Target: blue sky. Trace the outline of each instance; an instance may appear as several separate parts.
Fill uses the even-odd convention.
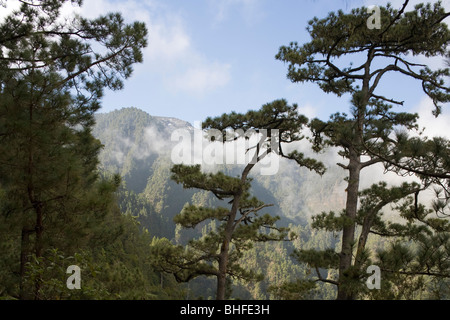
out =
[[[291,103],[298,103],[300,111],[309,117],[327,119],[330,114],[338,111],[347,112],[349,107],[348,97],[339,98],[325,94],[314,84],[293,84],[286,77],[287,66],[274,58],[280,47],[294,40],[301,44],[310,41],[306,30],[307,22],[314,17],[325,17],[328,12],[340,9],[348,11],[355,7],[373,5],[385,5],[388,1],[378,0],[284,0],[280,1],[270,0],[91,0],[84,3],[80,13],[87,17],[95,17],[110,11],[120,11],[127,21],[141,20],[145,22],[149,30],[149,46],[145,50],[143,64],[136,65],[134,75],[125,82],[125,89],[118,92],[106,92],[101,112],[133,106],[144,110],[152,115],[175,117],[191,122],[204,120],[207,116],[217,116],[230,111],[244,112],[250,109],[257,109],[263,104],[283,97]],[[387,95],[405,101],[405,108],[413,111],[430,113],[432,107],[430,101],[421,93],[420,84],[407,81],[403,78],[395,78],[384,85]],[[450,117],[447,111],[440,120],[445,127],[449,124]],[[392,0],[392,4],[400,8],[403,0]],[[444,6],[450,8],[450,0],[443,0]],[[425,115],[426,122],[434,120]],[[433,61],[433,65],[439,65],[441,61]],[[411,7],[419,1],[411,1]]]

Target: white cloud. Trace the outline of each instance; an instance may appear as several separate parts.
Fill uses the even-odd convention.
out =
[[[449,128],[450,120],[450,104],[443,105],[442,110],[442,114],[436,118],[432,113],[435,107],[431,100],[427,97],[424,97],[420,102],[413,112],[417,112],[419,114],[419,118],[418,123],[421,128],[425,128],[424,135],[430,137],[438,137],[436,136],[444,137],[450,139],[450,132]]]
[[[2,20],[12,13],[13,11],[18,9],[20,8],[20,4],[19,2],[3,1],[0,0],[0,19]]]
[[[94,18],[109,12],[121,12],[126,22],[141,21],[145,23],[149,32],[148,41],[148,46],[144,51],[144,63],[135,66],[135,74],[146,73],[160,78],[168,91],[186,91],[196,96],[202,95],[227,84],[231,78],[231,64],[213,60],[203,55],[198,49],[194,47],[187,26],[181,14],[161,1],[144,1],[132,0],[124,1],[102,0],[86,1],[81,9],[66,5],[64,9],[66,15],[74,11],[85,17]]]
[[[149,24],[149,46],[147,58],[156,65],[159,62],[164,62],[170,65],[170,61],[181,60],[190,49],[191,45],[190,37],[185,32],[181,21],[175,17],[165,19],[165,21],[160,21]]]
[[[299,105],[298,109],[297,109],[299,114],[305,115],[307,118],[311,119],[317,117],[317,110],[318,108],[313,106],[313,105],[306,103],[308,104],[303,105]]]
[[[189,67],[184,73],[177,77],[173,83],[173,88],[177,90],[189,92],[198,95],[202,95],[218,87],[221,87],[225,85],[229,82],[231,77],[230,73],[231,65],[213,62],[208,64],[199,64]]]

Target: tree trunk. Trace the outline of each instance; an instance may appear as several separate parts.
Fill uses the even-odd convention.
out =
[[[353,103],[357,110],[354,131],[355,135],[351,141],[347,141],[349,162],[347,167],[349,171],[349,177],[347,190],[346,209],[345,213],[348,220],[343,228],[342,243],[342,249],[340,254],[339,275],[339,280],[337,300],[353,300],[355,297],[355,293],[352,288],[352,283],[357,275],[351,270],[352,266],[353,246],[355,242],[355,221],[358,208],[360,173],[363,167],[361,160],[361,152],[359,149],[363,147],[364,143],[364,123],[366,119],[366,110],[370,96],[369,92],[370,84],[370,64],[373,58],[374,50],[369,50],[368,59],[365,65],[365,74],[360,95],[353,95]]]
[[[241,178],[242,185],[240,189],[234,196],[232,206],[228,218],[226,227],[224,233],[224,239],[222,243],[221,250],[219,256],[219,263],[217,279],[217,285],[216,300],[225,300],[226,290],[226,278],[228,265],[229,251],[229,247],[232,237],[234,231],[236,227],[235,221],[240,204],[241,199],[242,195],[242,187],[246,181],[248,175],[250,171],[255,165],[256,161],[252,163],[247,164],[243,171]],[[259,143],[258,143],[256,152],[254,160],[261,160],[258,158],[259,150]]]
[[[226,288],[226,276],[227,272],[228,256],[228,251],[227,246],[223,244],[219,260],[219,264],[217,280],[217,285],[216,300],[225,300]]]
[[[229,252],[229,246],[231,238],[233,231],[233,226],[236,214],[236,213],[230,215],[225,232],[225,237],[222,243],[221,249],[219,257],[219,262],[217,280],[217,285],[216,300],[225,300],[226,292],[226,281],[228,264]]]
[[[343,228],[342,243],[342,247],[340,255],[339,274],[339,282],[337,298],[339,300],[350,300],[354,299],[354,293],[352,292],[350,283],[352,280],[352,274],[349,272],[352,265],[352,258],[355,235],[355,220],[357,212],[358,200],[359,185],[361,166],[360,155],[352,148],[350,148],[349,157],[349,163],[348,167],[349,173],[349,177],[347,190],[346,211],[346,216],[348,220]]]
[[[232,207],[229,214],[227,224],[224,233],[224,239],[222,243],[218,261],[219,265],[218,267],[217,284],[216,300],[225,300],[226,290],[226,280],[228,264],[229,252],[229,247],[235,227],[235,221],[237,213],[241,198],[241,192],[240,192],[234,196]]]

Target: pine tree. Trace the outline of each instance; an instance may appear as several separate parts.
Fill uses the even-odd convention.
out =
[[[338,256],[339,279],[333,283],[338,286],[338,299],[353,299],[357,295],[352,285],[358,278],[361,273],[355,272],[353,256],[358,205],[361,170],[377,163],[383,163],[387,166],[395,164],[411,155],[406,152],[411,143],[411,138],[405,144],[402,134],[395,135],[395,131],[400,127],[407,131],[417,128],[417,115],[403,112],[392,112],[393,106],[403,106],[403,101],[387,97],[377,92],[380,84],[389,73],[401,74],[421,82],[423,90],[432,100],[435,106],[434,115],[440,115],[442,103],[450,102],[450,89],[444,84],[445,77],[449,75],[449,69],[431,70],[427,65],[415,63],[407,56],[423,54],[427,57],[447,55],[446,49],[450,40],[450,33],[447,26],[443,21],[448,15],[439,1],[433,5],[417,5],[413,11],[405,12],[408,2],[406,0],[400,10],[393,9],[391,5],[380,7],[381,29],[369,29],[366,24],[370,16],[366,8],[353,9],[348,15],[340,11],[331,13],[324,19],[315,18],[309,22],[308,31],[313,39],[308,43],[300,46],[296,43],[281,47],[276,58],[289,64],[287,78],[294,82],[315,82],[325,93],[333,93],[338,96],[351,95],[351,115],[336,113],[327,121],[313,119],[310,124],[316,151],[328,146],[340,147],[339,154],[348,160],[348,164],[338,164],[348,172],[348,184],[345,210],[338,219],[333,212],[328,220],[340,220],[337,229],[342,230],[342,247]],[[348,56],[363,60],[358,66],[340,67]],[[414,165],[404,169],[415,170]]]
[[[297,115],[297,105],[289,106],[285,100],[278,100],[264,105],[259,111],[250,111],[245,114],[230,113],[216,118],[209,118],[203,122],[203,128],[218,130],[225,136],[224,143],[251,136],[266,130],[267,134],[260,134],[256,144],[246,146],[246,152],[255,149],[250,161],[245,165],[238,177],[231,177],[221,172],[215,173],[203,173],[200,166],[175,165],[172,169],[173,179],[187,188],[197,188],[211,192],[220,200],[228,200],[231,207],[208,208],[192,205],[185,206],[182,212],[173,220],[185,228],[193,228],[205,221],[213,219],[220,223],[218,227],[197,240],[191,240],[186,248],[172,245],[167,240],[155,239],[153,243],[155,264],[163,271],[173,273],[178,281],[188,281],[200,275],[215,276],[217,280],[217,288],[216,299],[221,300],[225,299],[230,277],[251,281],[260,281],[262,275],[250,270],[245,270],[238,264],[243,252],[252,248],[254,242],[277,241],[285,239],[289,229],[276,227],[275,223],[279,218],[268,214],[260,215],[259,211],[268,206],[251,195],[250,190],[251,185],[249,175],[252,169],[271,153],[295,160],[299,164],[321,173],[324,169],[323,165],[314,159],[306,158],[301,153],[294,151],[288,154],[283,153],[282,143],[289,143],[303,139],[301,131],[307,121],[306,117]],[[233,130],[231,135],[229,129]]]
[[[92,137],[91,130],[94,123],[93,114],[100,106],[100,100],[104,88],[119,89],[123,86],[123,79],[131,75],[133,64],[142,61],[142,48],[146,46],[146,27],[141,23],[125,25],[120,14],[108,14],[92,21],[78,16],[69,21],[59,20],[61,7],[65,1],[44,0],[28,2],[21,1],[21,7],[5,18],[0,27],[0,185],[3,192],[2,217],[14,220],[13,239],[19,239],[19,293],[9,293],[23,299],[28,298],[41,299],[43,276],[34,278],[34,289],[26,288],[25,280],[28,267],[33,259],[40,262],[49,248],[76,248],[80,241],[86,241],[86,227],[101,220],[114,202],[113,194],[119,183],[118,176],[109,181],[99,179],[97,168],[101,143]],[[100,48],[98,52],[94,50],[95,44]],[[82,1],[71,1],[80,5]]]

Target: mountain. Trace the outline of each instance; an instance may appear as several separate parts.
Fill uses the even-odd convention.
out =
[[[181,128],[193,129],[188,122],[173,118],[157,117],[151,116],[145,112],[136,108],[132,107],[105,113],[96,114],[96,125],[93,131],[94,136],[100,140],[103,144],[104,148],[100,155],[100,161],[102,165],[106,170],[119,173],[123,177],[128,189],[138,193],[143,191],[147,184],[147,181],[153,172],[153,164],[156,159],[170,149],[170,137],[173,130]]]
[[[170,181],[170,167],[172,163],[170,154],[177,141],[171,141],[171,134],[178,129],[193,133],[194,127],[189,123],[180,119],[165,117],[155,117],[139,109],[132,107],[96,115],[96,125],[93,132],[94,136],[100,140],[104,146],[100,156],[102,167],[106,170],[118,173],[122,176],[127,189],[137,193],[146,193],[153,204],[157,207],[158,211],[168,205],[170,197],[165,191],[175,189],[188,197],[192,192],[178,188]],[[322,207],[321,212],[337,206],[343,207],[342,196],[343,176],[342,172],[335,169],[330,164],[327,173],[321,177],[316,174],[298,166],[291,161],[281,159],[277,175],[261,175],[256,172],[251,176],[254,180],[252,189],[263,201],[274,204],[274,213],[291,220],[298,222],[304,222],[314,214],[319,213],[315,208]],[[218,168],[232,175],[239,174],[239,166],[228,165]],[[323,160],[329,159],[328,155],[322,155]],[[332,191],[330,198],[330,187]]]
[[[185,244],[193,237],[200,236],[207,225],[201,225],[194,230],[178,229],[173,221],[173,217],[180,212],[187,203],[206,206],[229,205],[219,201],[210,193],[200,190],[184,189],[170,179],[172,162],[171,153],[178,140],[172,141],[171,137],[175,130],[180,130],[192,136],[194,129],[190,123],[179,119],[153,116],[137,108],[131,107],[96,115],[96,125],[93,131],[94,136],[101,141],[104,146],[99,158],[102,170],[120,174],[124,182],[119,193],[119,205],[123,213],[135,216],[143,228],[155,237],[165,237],[176,243]],[[244,264],[257,265],[268,277],[259,285],[250,285],[236,284],[234,290],[239,298],[269,298],[268,290],[269,284],[277,283],[288,279],[292,281],[301,275],[305,276],[308,271],[294,264],[289,255],[295,247],[314,247],[321,248],[335,246],[336,239],[326,234],[319,235],[308,226],[311,216],[343,205],[341,193],[343,180],[343,172],[331,169],[322,177],[296,165],[291,161],[280,159],[278,173],[274,175],[262,175],[254,169],[251,192],[263,202],[274,205],[264,212],[281,217],[278,225],[291,227],[299,234],[299,238],[292,243],[280,243],[257,245],[246,256]],[[213,286],[209,280],[200,279],[189,284],[191,291],[197,294],[210,292],[204,288]],[[205,170],[221,170],[234,177],[240,173],[240,166],[227,164]],[[321,156],[325,161],[331,161],[327,154]],[[330,189],[334,191],[330,197]]]

